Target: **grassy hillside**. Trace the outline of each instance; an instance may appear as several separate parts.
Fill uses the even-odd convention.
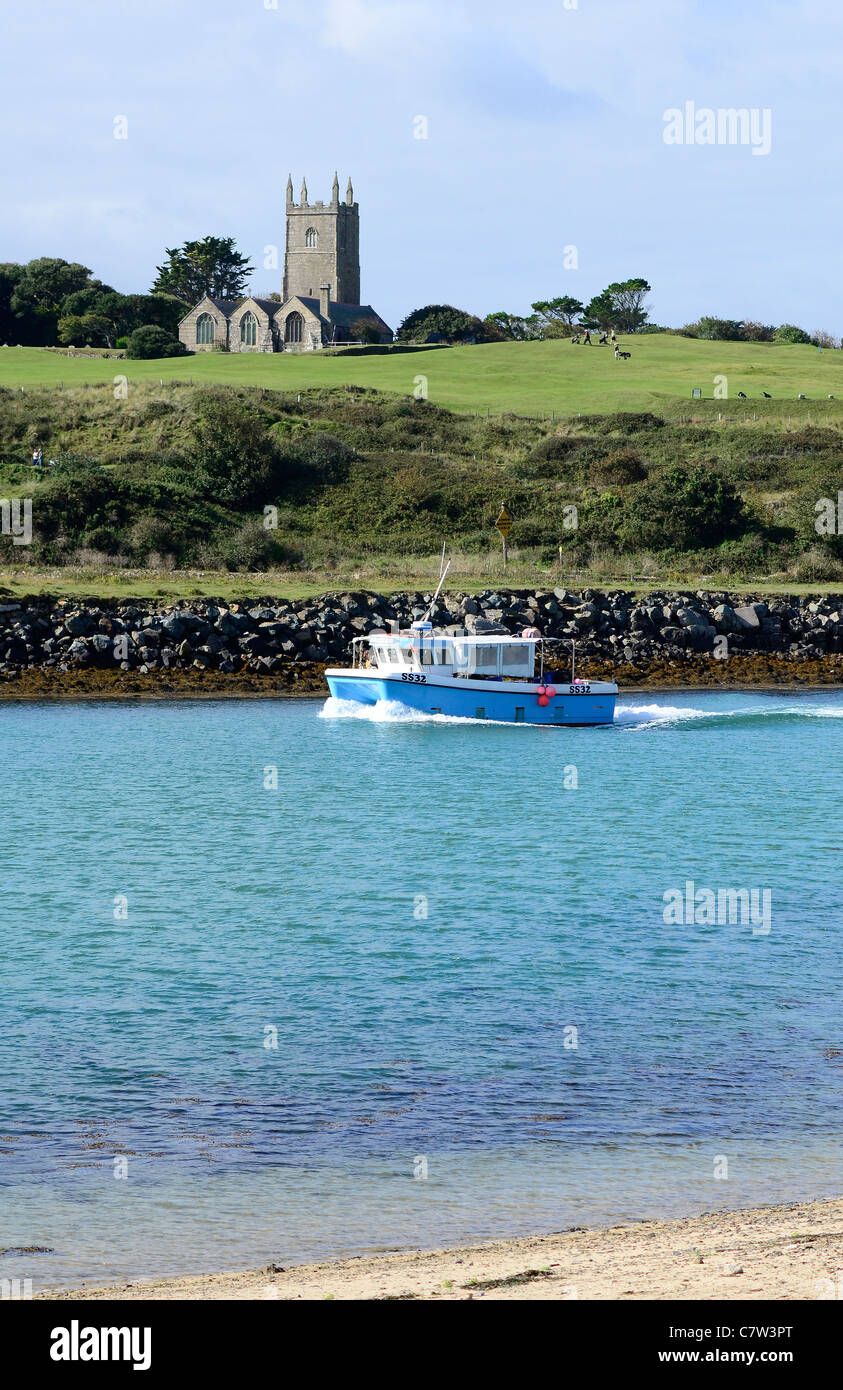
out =
[[[0,387],[0,496],[33,499],[33,544],[15,547],[10,536],[0,537],[7,587],[56,587],[47,570],[117,593],[139,572],[148,592],[154,577],[189,570],[216,594],[220,571],[274,575],[254,580],[260,592],[357,585],[426,586],[443,539],[455,555],[455,578],[465,586],[502,579],[499,540],[492,524],[502,503],[512,512],[510,584],[698,581],[713,586],[764,582],[785,587],[838,583],[843,576],[843,537],[816,536],[814,503],[843,487],[843,436],[827,412],[820,423],[742,413],[684,420],[650,412],[584,412],[558,420],[454,414],[434,404],[356,387],[295,392],[136,382],[122,401],[108,385],[17,390]],[[39,474],[28,462],[37,443],[56,467]],[[265,507],[277,508],[277,528],[264,526]]]
[[[622,410],[650,410],[672,420],[691,413],[704,420],[724,415],[802,421],[821,419],[843,422],[843,353],[803,346],[707,342],[662,334],[626,339],[623,345],[633,354],[628,362],[615,361],[609,348],[573,346],[566,340],[479,345],[392,355],[354,356],[315,354],[244,355],[215,353],[152,362],[94,358],[71,358],[45,349],[0,347],[0,387],[72,386],[111,382],[117,372],[127,375],[130,384],[182,381],[264,387],[285,392],[336,388],[348,383],[411,396],[418,376],[425,376],[430,400],[451,410],[550,416]],[[729,400],[714,400],[715,376],[727,376]],[[702,388],[703,402],[691,402],[694,387]],[[760,397],[763,389],[772,394],[771,402]],[[737,399],[739,390],[748,394],[747,402]],[[802,392],[810,399],[804,403],[797,399]],[[828,402],[829,393],[841,399]]]

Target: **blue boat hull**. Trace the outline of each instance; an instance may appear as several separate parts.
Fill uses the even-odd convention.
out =
[[[446,685],[422,684],[373,676],[348,676],[329,672],[326,677],[331,694],[336,699],[372,705],[380,701],[397,701],[409,708],[427,714],[535,725],[604,725],[613,723],[616,691],[570,694],[567,686],[557,685],[557,695],[545,706],[540,705],[534,688],[527,686],[515,692],[496,688],[495,681],[484,682],[481,689],[465,688],[462,684]]]

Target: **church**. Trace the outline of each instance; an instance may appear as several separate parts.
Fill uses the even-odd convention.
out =
[[[281,300],[250,297],[234,300],[203,298],[179,323],[179,339],[192,351],[266,352],[309,351],[349,343],[391,343],[394,333],[370,305],[360,304],[359,211],[349,177],[344,203],[340,203],[338,178],[335,172],[330,203],[309,202],[306,183],[303,179],[299,203],[294,201],[292,179],[288,178],[286,198],[286,233],[283,282]]]

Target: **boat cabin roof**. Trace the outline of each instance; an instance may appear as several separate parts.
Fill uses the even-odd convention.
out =
[[[414,642],[420,639],[432,639],[439,643],[458,643],[462,646],[467,643],[474,645],[509,645],[534,646],[543,639],[539,637],[526,638],[503,634],[475,634],[457,635],[431,631],[413,631],[406,630],[396,633],[377,631],[367,635],[355,637],[352,642],[367,642],[375,644],[398,642]]]

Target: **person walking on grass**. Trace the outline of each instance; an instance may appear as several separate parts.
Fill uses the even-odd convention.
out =
[[[586,329],[583,342],[583,345],[591,345],[590,329]]]
[[[42,468],[43,460],[43,449],[37,445],[32,454],[32,467],[40,470]]]

